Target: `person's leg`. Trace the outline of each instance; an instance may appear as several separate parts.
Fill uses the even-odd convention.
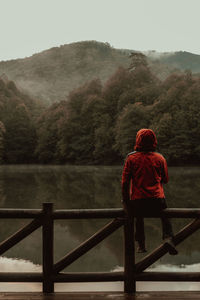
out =
[[[135,219],[135,239],[138,243],[137,252],[140,253],[146,252],[145,245],[145,236],[144,223],[144,219],[142,215],[143,215],[144,208],[144,204],[142,200],[134,200],[134,203],[133,208],[135,213],[136,211],[137,216]]]
[[[173,233],[172,226],[170,221],[167,217],[163,216],[162,218],[161,216],[162,230],[162,236],[163,240],[167,238],[171,238],[173,237]]]
[[[144,219],[141,217],[137,217],[135,221],[135,240],[139,242],[140,241],[145,241],[144,223]]]
[[[175,247],[173,240],[173,232],[172,225],[170,221],[166,216],[162,216],[161,218],[162,226],[162,233],[163,231],[162,237],[165,242],[167,245],[169,249],[169,254],[172,255],[177,255],[178,253],[178,252]],[[167,207],[165,199],[162,199],[162,210],[166,209]]]
[[[162,228],[162,238],[164,239],[168,238],[172,238],[173,236],[173,231],[172,227],[171,222],[164,214],[161,218]],[[166,200],[164,199],[159,200],[161,201],[160,206],[161,211],[162,211],[167,208]]]
[[[144,223],[144,219],[141,217],[137,217],[135,223],[135,239],[138,243],[138,246],[136,250],[139,254],[140,253],[146,252],[145,244],[145,240]]]

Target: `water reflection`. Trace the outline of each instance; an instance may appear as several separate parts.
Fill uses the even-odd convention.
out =
[[[40,166],[0,166],[0,199],[1,207],[10,208],[40,208],[43,202],[49,201],[54,202],[56,208],[99,208],[120,207],[121,194],[120,185],[122,167],[106,167],[62,166]],[[107,271],[119,266],[123,266],[123,231],[120,229],[88,253],[71,265],[68,269],[70,271]],[[165,191],[169,207],[199,207],[200,172],[200,168],[169,168],[170,179],[170,183],[166,186]],[[72,220],[70,221],[55,221],[55,260],[56,261],[106,224],[109,220]],[[4,254],[8,257],[15,257],[24,259],[28,259],[35,263],[41,263],[41,228]],[[157,264],[190,264],[199,262],[200,254],[197,241],[200,237],[200,233],[197,232],[178,247],[180,254],[174,258],[166,254]],[[161,241],[161,231],[160,220],[150,219],[145,219],[145,225],[147,240],[147,247],[149,251],[158,246]],[[27,220],[0,220],[0,240],[4,239],[28,222]],[[181,228],[191,220],[173,220],[173,225],[175,233]],[[141,256],[141,254],[136,257],[137,261]]]

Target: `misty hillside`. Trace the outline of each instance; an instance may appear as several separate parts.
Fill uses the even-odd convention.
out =
[[[69,92],[88,81],[99,77],[103,82],[113,74],[120,65],[127,67],[129,64],[129,60],[128,55],[111,47],[105,43],[92,42],[80,42],[53,48],[27,58],[8,61],[4,62],[0,62],[0,74],[5,73],[9,79],[15,81],[18,87],[22,88],[32,96],[37,97],[51,103],[65,99]]]
[[[130,64],[129,54],[135,50],[117,49],[112,47],[107,43],[102,43],[94,41],[86,41],[84,42],[79,42],[56,47],[50,49],[26,58],[0,62],[0,75],[5,74],[9,79],[14,81],[18,87],[31,96],[40,99],[49,104],[66,99],[69,92],[76,88],[93,79],[98,78],[104,83],[116,70],[120,66],[127,68]],[[191,69],[192,72],[200,72],[200,55],[197,55],[185,52],[179,52],[162,54],[158,55],[154,50],[147,53],[150,68],[152,72],[162,80],[163,80],[171,73],[177,70]]]
[[[194,73],[200,73],[200,55],[194,54],[184,51],[185,52],[182,51],[178,52],[173,53],[175,54],[169,55],[164,55],[160,57],[160,62],[174,67],[183,71],[184,70],[190,70]]]

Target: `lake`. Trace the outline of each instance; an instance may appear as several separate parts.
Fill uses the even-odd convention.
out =
[[[43,202],[54,202],[55,209],[78,208],[114,208],[121,207],[121,188],[120,186],[122,167],[120,166],[50,166],[32,165],[28,166],[24,165],[14,166],[0,166],[0,202],[1,208],[41,208]],[[107,271],[114,270],[123,266],[123,230],[121,228],[89,252],[67,268],[66,271]],[[200,167],[171,167],[169,170],[170,181],[165,187],[165,191],[168,207],[199,207],[200,199],[199,195],[200,187]],[[55,262],[94,233],[109,221],[107,220],[60,220],[55,222]],[[200,250],[197,242],[200,237],[200,233],[197,232],[177,247],[179,251],[179,255],[173,257],[167,254],[156,263],[155,268],[159,265],[184,266],[199,263],[200,259]],[[41,239],[41,228],[4,254],[4,257],[28,260],[36,264],[41,264],[41,253],[42,244]],[[145,226],[148,251],[151,251],[161,243],[161,231],[160,220],[152,219],[145,219]],[[27,220],[0,220],[0,240],[2,241],[28,222]],[[190,222],[190,220],[179,220],[173,219],[172,222],[175,233],[181,229],[184,225]],[[143,255],[138,253],[135,260],[139,260]]]

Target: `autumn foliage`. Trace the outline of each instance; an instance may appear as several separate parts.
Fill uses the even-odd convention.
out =
[[[13,83],[0,80],[0,159],[1,163],[34,163],[57,164],[121,164],[127,153],[133,151],[134,142],[136,133],[140,128],[153,128],[158,138],[159,151],[165,155],[169,164],[196,164],[200,162],[200,77],[194,76],[189,72],[170,75],[163,83],[153,75],[146,64],[137,64],[134,68],[132,64],[130,69],[120,68],[103,84],[99,79],[95,79],[72,91],[66,100],[55,103],[49,107],[43,107],[40,102],[33,100],[19,91]]]

